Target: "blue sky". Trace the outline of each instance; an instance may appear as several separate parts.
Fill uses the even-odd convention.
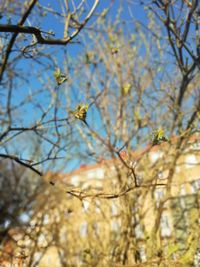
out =
[[[21,72],[28,83],[21,84],[21,80],[16,77],[15,80],[17,90],[13,94],[13,105],[20,103],[29,93],[29,86],[32,93],[46,85],[45,82],[48,83],[48,79],[53,80],[53,72],[56,67],[52,65],[51,71],[45,72],[45,67],[33,62],[32,58],[22,58],[17,64],[18,71],[21,68]],[[120,3],[124,3],[122,7],[121,20],[125,20],[128,26],[130,20],[129,33],[132,29],[132,15],[137,20],[146,21],[146,17],[142,7],[136,5],[130,10],[126,2],[116,0],[113,5],[108,14],[109,20],[114,20],[118,12]],[[37,21],[34,12],[33,12],[28,20],[27,19],[26,25],[30,25],[29,22],[32,21],[32,26],[39,26],[42,31],[55,31],[55,38],[63,38],[63,24],[57,16],[49,15],[42,17],[42,19]],[[70,58],[76,58],[82,52],[83,48],[82,44],[76,43],[68,44],[66,48],[62,46],[45,46],[43,52],[44,53],[55,53],[57,66],[64,70],[63,62],[64,52],[66,50]],[[20,121],[12,126],[31,126],[36,119],[37,121],[40,116],[40,112],[31,103],[22,108],[23,116]],[[49,99],[45,92],[33,98],[34,102],[38,102],[41,106],[45,106],[48,103]],[[58,2],[54,0],[47,1],[45,0],[38,1],[50,9],[52,7],[56,11],[60,12]],[[22,147],[17,147],[18,151],[21,152],[21,156],[28,159],[30,151],[25,142]],[[98,5],[97,12],[101,12],[108,7],[111,1],[104,0]],[[61,117],[66,116],[65,111],[62,110],[57,114]],[[88,27],[97,19],[93,17],[86,26]],[[31,40],[31,36],[26,36],[28,37],[24,44],[25,45],[29,44]],[[42,58],[43,64],[49,64],[49,59]],[[18,53],[13,52],[10,58],[11,61]],[[16,150],[16,140],[14,140],[14,145],[12,149]],[[85,99],[79,98],[79,101],[85,101]],[[84,28],[80,34],[84,35]],[[43,81],[42,83],[39,79],[40,75]],[[60,91],[60,97],[62,97],[61,88]],[[75,41],[80,39],[79,35]],[[94,1],[87,1],[91,3]]]
[[[78,54],[82,52],[83,48],[82,44],[76,43],[69,43],[65,49],[63,46],[54,46],[54,47],[46,45],[44,52],[49,53],[57,53],[56,58],[57,64],[62,70],[63,60],[63,55],[64,57],[63,51],[65,50],[69,56],[76,58]],[[42,21],[40,21],[40,25],[38,24],[42,30],[47,31],[51,31],[55,32],[55,38],[59,38],[63,36],[63,24],[61,20],[60,22],[58,17],[51,15],[49,15],[42,18]],[[26,72],[25,77],[27,80],[30,68],[34,68],[31,70],[37,70],[40,72],[43,68],[37,64],[29,65],[32,63],[32,59],[28,59],[24,58],[23,60],[19,61],[18,66],[22,71]],[[135,18],[142,21],[146,20],[145,13],[141,10],[143,9],[136,4],[131,11]],[[116,0],[110,10],[108,15],[109,19],[114,20],[115,18],[121,1]],[[52,7],[56,11],[60,12],[59,7],[56,1],[52,0],[48,1],[44,0],[39,1],[43,6],[43,4],[47,7]],[[121,16],[123,20],[129,21],[130,17],[130,11],[127,4],[123,4],[123,10]],[[99,2],[101,3],[98,6],[97,11],[100,12],[106,8],[107,8],[111,1],[104,0]],[[31,76],[30,75],[32,87],[38,88],[41,84],[37,77]],[[19,102],[24,96],[24,91],[28,91],[25,87],[24,90],[20,90],[15,96],[15,101]],[[42,76],[45,80],[51,73],[41,73]],[[90,27],[89,26],[94,22],[95,18],[96,17],[93,17],[91,21],[90,20],[86,26]],[[33,20],[35,26],[37,26],[37,19],[35,22],[34,15],[32,19],[30,16],[30,21]],[[30,36],[25,44],[27,45],[31,40],[31,36]],[[49,63],[44,57],[43,59],[43,63]],[[10,56],[12,57],[16,56],[16,53],[14,53]],[[52,74],[55,67],[52,66]],[[43,102],[45,97],[41,95]],[[27,20],[27,25],[29,25],[29,20]],[[84,28],[81,33],[84,34]],[[75,41],[79,39],[79,35]],[[88,1],[92,3],[94,1]]]
[[[67,47],[59,46],[43,46],[43,50],[42,53],[51,54],[55,54],[55,65],[46,58],[42,56],[42,61],[43,65],[34,62],[32,58],[24,58],[20,60],[17,66],[21,71],[28,83],[21,84],[20,78],[15,78],[16,87],[20,88],[14,94],[13,103],[16,104],[28,94],[29,87],[33,92],[48,85],[49,80],[51,83],[54,81],[53,74],[55,67],[60,67],[63,71],[65,68],[64,64],[65,60],[66,52],[70,60],[76,60],[78,55],[82,53],[83,49],[83,45],[78,43],[67,44]],[[130,35],[134,30],[133,18],[140,21],[145,24],[147,21],[147,17],[142,7],[138,5],[132,5],[131,10],[125,1],[116,0],[108,14],[109,20],[114,20],[118,12],[119,6],[120,3],[124,3],[122,7],[121,21],[126,20],[125,29],[125,35],[127,29],[127,39]],[[43,17],[41,21],[36,21],[33,13],[30,21],[33,20],[33,26],[40,26],[40,29],[47,31],[53,30],[55,33],[56,38],[62,37],[63,33],[63,25],[61,20],[60,22],[58,17],[50,15]],[[23,116],[22,121],[17,122],[18,125],[12,125],[18,127],[20,122],[22,126],[28,126],[32,125],[33,121],[40,117],[39,109],[35,108],[32,104],[28,104],[23,110]],[[42,106],[46,106],[49,101],[49,98],[45,92],[33,98],[34,102],[38,103]],[[51,0],[49,1],[43,0],[39,2],[60,12],[57,1]],[[107,8],[109,1],[105,0],[101,1],[96,11],[100,12]],[[24,157],[29,157],[30,150],[26,149],[26,144],[24,144],[24,148],[21,149]],[[60,118],[66,117],[67,115],[65,109],[61,109],[58,114]],[[85,98],[79,95],[77,99],[81,102],[85,102]],[[61,100],[62,98],[62,91],[65,86],[61,86],[59,90]],[[94,16],[91,21],[87,24],[87,28],[94,22],[95,18]],[[50,70],[45,71],[45,64],[50,64]],[[25,43],[27,45],[32,40],[30,35]],[[74,106],[76,98],[72,96],[73,104]],[[76,40],[81,40],[81,36],[77,36]],[[76,86],[75,83],[80,84],[75,80],[72,86]],[[71,169],[73,164],[67,166],[67,168]],[[84,36],[85,30],[80,33]],[[11,59],[17,54],[13,53]],[[48,114],[52,117],[52,111]],[[27,20],[27,26],[29,24],[29,20]],[[142,54],[143,52],[141,48],[140,53]],[[56,88],[52,88],[53,91]],[[48,115],[45,119],[48,119]],[[49,3],[49,6],[46,4]]]

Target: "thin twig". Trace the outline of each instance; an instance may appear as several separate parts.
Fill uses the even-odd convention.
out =
[[[21,159],[14,155],[6,154],[0,154],[0,157],[9,159],[14,161],[20,164],[21,165],[26,167],[30,169],[36,173],[41,176],[43,176],[42,172],[41,172],[33,167],[31,164],[25,163],[28,162],[31,162],[28,160],[24,160],[27,162],[25,162],[21,160]]]

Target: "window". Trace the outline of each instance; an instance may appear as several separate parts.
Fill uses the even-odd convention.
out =
[[[182,197],[183,196],[186,195],[186,190],[185,185],[181,185],[180,193]]]
[[[111,223],[111,227],[112,231],[118,232],[120,227],[119,222],[115,220],[112,220]]]
[[[140,249],[140,257],[142,262],[145,262],[146,260],[146,256],[145,249],[146,248],[142,247]]]
[[[156,206],[159,207],[161,199],[163,198],[164,194],[164,189],[160,188],[157,188],[154,192],[154,194],[156,202]]]
[[[118,209],[116,205],[117,204],[112,203],[111,208],[111,212],[113,216],[119,215],[118,214]]]
[[[82,237],[86,237],[87,233],[88,225],[86,221],[85,221],[81,223],[80,228],[80,236]]]
[[[144,234],[142,228],[140,224],[137,224],[135,228],[135,235],[137,239],[141,239],[144,238]]]
[[[87,211],[89,209],[90,203],[89,201],[85,200],[82,201],[84,210]]]
[[[200,188],[200,178],[196,180],[191,183],[192,189],[192,193],[197,193]]]
[[[151,161],[154,163],[160,158],[163,156],[163,152],[157,151],[159,152],[152,152],[150,156],[151,157]]]
[[[96,205],[95,210],[96,213],[101,213],[101,202],[97,199],[95,202]]]
[[[196,150],[200,150],[200,142],[198,141],[197,141],[191,145],[192,149]]]
[[[171,234],[171,230],[168,217],[166,214],[162,214],[161,219],[160,225],[161,229],[161,236],[164,237],[169,237]]]
[[[44,224],[48,224],[49,222],[49,216],[50,215],[46,214],[44,216],[43,222]]]
[[[78,186],[79,182],[79,177],[78,176],[74,176],[71,178],[71,182],[74,186]]]
[[[186,157],[186,162],[185,160],[186,166],[187,168],[191,168],[192,167],[196,164],[198,163],[197,159],[195,155],[190,155]]]
[[[164,174],[164,171],[160,171],[158,174],[158,178],[161,179],[159,180],[166,179],[167,176],[165,172]]]
[[[181,195],[180,200],[180,204],[181,208],[185,209],[186,207],[185,198],[183,197],[187,194],[186,193],[185,185],[181,185],[180,194]]]
[[[92,170],[88,172],[87,173],[87,178],[90,179],[103,179],[104,177],[104,170],[101,168],[97,168],[99,169]]]
[[[93,229],[96,234],[100,234],[99,227],[98,223],[97,222],[93,222],[92,225],[92,227]]]
[[[102,169],[97,169],[96,171],[96,175],[98,179],[103,179],[104,177],[104,170]]]
[[[197,249],[197,250],[194,256],[194,267],[196,267],[200,266],[200,249]]]
[[[48,244],[46,240],[46,238],[44,234],[40,234],[38,238],[38,246],[42,247],[46,247]]]

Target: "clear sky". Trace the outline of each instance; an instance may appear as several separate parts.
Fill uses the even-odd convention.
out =
[[[12,126],[18,126],[29,127],[33,125],[34,121],[38,121],[40,117],[42,107],[48,106],[50,99],[45,92],[39,94],[33,97],[33,94],[44,87],[48,87],[48,80],[52,84],[54,68],[59,66],[62,70],[66,69],[63,63],[66,50],[69,57],[76,59],[78,55],[82,52],[83,46],[78,41],[82,39],[79,35],[72,43],[67,45],[66,49],[61,46],[43,46],[43,50],[41,50],[41,56],[42,60],[40,62],[40,56],[36,58],[26,57],[22,58],[15,66],[20,72],[23,77],[24,83],[20,76],[16,76],[14,83],[17,89],[13,91],[12,105],[17,105],[25,99],[31,96],[33,100],[21,107],[20,119],[15,122]],[[114,20],[118,12],[120,4],[122,9],[121,14],[121,20],[126,21],[126,25],[129,29],[131,31],[133,17],[137,20],[144,22],[146,18],[143,8],[138,5],[131,5],[131,9],[126,1],[115,0],[108,14],[109,20]],[[39,27],[42,30],[47,32],[52,30],[55,34],[55,38],[62,38],[64,28],[63,23],[58,16],[48,15],[44,16],[38,20],[38,18],[34,12],[32,13],[24,25]],[[14,153],[17,150],[23,158],[29,158],[30,149],[28,147],[26,142],[22,142],[22,146],[18,146],[15,138],[12,146],[10,147],[10,151]],[[56,12],[62,12],[58,1],[52,0],[47,1],[45,0],[40,0],[39,3],[48,9],[52,9]],[[109,6],[113,1],[101,0],[97,8],[97,12],[101,12]],[[48,58],[42,56],[49,53],[55,55],[55,63],[50,62]],[[32,38],[29,34],[24,42],[24,46],[30,44]],[[17,50],[14,49],[9,60],[12,61],[17,55]],[[62,118],[67,115],[65,110],[61,110],[57,115]],[[10,16],[11,23],[14,23],[20,19],[15,16]],[[88,23],[85,27],[89,27],[96,19],[95,15]],[[52,112],[49,112],[49,116],[46,116],[46,120],[52,116]],[[88,7],[90,7],[94,1],[86,1],[89,3]],[[81,33],[83,36],[85,30],[83,29]],[[80,97],[79,97],[80,101],[86,101]],[[1,21],[4,22],[5,18],[4,16]],[[38,49],[40,49],[41,45],[38,45]],[[62,94],[59,95],[62,99]],[[129,27],[129,20],[131,22]],[[40,104],[41,108],[38,108]]]
[[[54,81],[53,74],[55,67],[59,67],[63,70],[66,69],[63,63],[65,59],[65,55],[66,50],[69,57],[76,59],[78,55],[82,52],[83,46],[76,41],[82,40],[79,35],[72,43],[67,45],[66,49],[61,46],[43,46],[43,50],[41,50],[41,54],[42,62],[39,62],[40,56],[37,58],[38,62],[32,58],[23,58],[17,64],[17,68],[20,69],[26,81],[22,83],[19,76],[15,78],[16,87],[20,89],[13,92],[13,104],[15,105],[19,103],[31,93],[32,94],[40,89],[44,87],[48,87],[48,83],[52,85],[53,81]],[[126,21],[127,33],[134,31],[133,26],[133,18],[142,22],[142,23],[146,23],[147,19],[143,7],[135,4],[130,7],[127,3],[128,1],[115,0],[113,5],[108,14],[109,20],[114,20],[118,12],[120,4],[122,8],[121,16],[121,20]],[[23,116],[14,126],[31,126],[36,119],[40,118],[40,111],[43,107],[47,106],[50,100],[48,96],[43,92],[33,97],[29,104],[25,105],[21,110],[23,112]],[[48,15],[39,20],[33,13],[27,21],[26,24],[38,27],[44,31],[53,31],[55,34],[55,38],[63,38],[63,25],[58,16]],[[62,12],[59,8],[58,2],[54,0],[40,0],[41,5],[45,5],[47,8],[51,8],[55,11]],[[26,158],[29,157],[30,150],[28,150],[25,142],[22,147],[18,148],[21,153],[22,157]],[[111,1],[103,0],[100,3],[97,9],[98,12],[101,12],[110,5]],[[55,63],[51,62],[48,58],[42,56],[49,53],[55,55]],[[66,111],[62,109],[57,115],[62,118],[67,116]],[[97,19],[94,17],[88,22],[87,27],[88,27]],[[30,35],[24,44],[28,44],[32,40]],[[16,56],[16,52],[12,52],[11,60]],[[52,116],[52,112],[49,112],[49,116],[46,116],[46,120]],[[12,150],[16,150],[16,140],[14,145]],[[80,33],[84,36],[85,29]],[[79,96],[80,101],[85,101],[85,99],[81,99],[81,96]],[[59,91],[62,92],[64,85]],[[49,88],[53,91],[56,88]],[[62,93],[59,95],[62,99]],[[94,1],[89,1],[87,2],[91,3]],[[67,167],[71,168],[72,165]],[[38,46],[39,49],[42,46]],[[44,70],[48,68],[48,71]],[[39,109],[39,105],[42,107]]]

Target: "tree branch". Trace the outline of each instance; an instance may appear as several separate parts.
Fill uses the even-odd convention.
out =
[[[19,32],[14,32],[14,33],[10,41],[6,50],[5,55],[3,59],[2,65],[0,71],[0,81],[2,80],[4,71],[5,71],[6,67],[9,57],[11,51],[16,39]],[[22,26],[31,12],[33,8],[37,2],[37,0],[32,0],[29,6],[29,7],[23,15],[21,19],[18,24],[20,26]]]
[[[23,166],[24,166],[30,169],[36,173],[41,176],[43,175],[42,172],[41,172],[36,169],[31,165],[23,161],[19,158],[13,155],[5,154],[0,154],[0,157],[9,159],[14,161],[18,163]],[[28,163],[28,160],[27,161]]]
[[[93,14],[99,2],[99,0],[96,0],[93,6],[88,14],[85,19],[83,23],[80,23],[80,25],[77,30],[73,32],[70,36],[65,38],[57,39],[44,38],[42,35],[42,31],[39,29],[35,27],[18,25],[10,25],[0,24],[0,32],[12,32],[16,34],[21,33],[29,34],[33,34],[36,38],[37,39],[37,43],[41,44],[56,45],[65,45],[69,43],[73,38],[75,38],[82,29],[86,24]]]

